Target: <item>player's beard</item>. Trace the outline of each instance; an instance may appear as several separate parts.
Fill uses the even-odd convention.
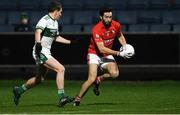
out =
[[[102,19],[103,25],[107,28],[109,28],[111,25],[112,21],[108,22],[106,22],[103,20]]]

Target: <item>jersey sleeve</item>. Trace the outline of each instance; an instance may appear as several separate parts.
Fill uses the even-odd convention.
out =
[[[116,36],[120,36],[121,31],[121,27],[120,23],[117,22],[116,25]]]
[[[99,29],[93,28],[92,32],[93,38],[96,43],[99,42],[103,42],[100,31],[97,30]]]
[[[36,27],[36,29],[39,29],[44,30],[47,25],[47,20],[46,20],[43,18],[41,18],[37,24]]]

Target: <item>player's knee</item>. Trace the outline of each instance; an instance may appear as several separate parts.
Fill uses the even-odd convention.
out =
[[[117,78],[119,75],[119,71],[111,71],[111,73],[110,73],[112,77],[113,78]]]
[[[92,84],[96,79],[96,77],[92,77],[88,79],[89,84]]]
[[[64,73],[65,72],[65,68],[63,66],[59,66],[61,67],[58,67],[56,71],[59,73]]]

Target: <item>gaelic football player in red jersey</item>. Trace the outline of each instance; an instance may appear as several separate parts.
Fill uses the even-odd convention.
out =
[[[85,94],[90,86],[93,84],[94,84],[94,86],[93,90],[96,96],[100,94],[99,89],[99,85],[105,77],[106,78],[110,77],[114,78],[117,78],[119,75],[119,71],[118,66],[113,56],[120,56],[124,57],[126,54],[123,53],[123,52],[112,50],[112,46],[115,39],[117,38],[122,46],[125,46],[126,44],[126,40],[121,31],[121,26],[119,22],[112,20],[112,10],[108,8],[102,8],[104,9],[100,9],[100,17],[101,21],[100,21],[93,27],[92,32],[92,38],[91,36],[90,44],[88,50],[88,57],[87,55],[88,61],[88,68],[89,66],[88,75],[88,80],[83,83],[79,93],[75,98],[74,102],[74,106],[79,106],[80,102],[82,98]],[[103,75],[97,77],[97,73],[98,67],[106,71],[105,72]]]

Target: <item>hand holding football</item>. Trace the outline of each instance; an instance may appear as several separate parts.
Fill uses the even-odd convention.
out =
[[[129,44],[126,44],[120,47],[120,56],[124,57],[125,58],[131,58],[135,53],[134,47],[133,46]]]

